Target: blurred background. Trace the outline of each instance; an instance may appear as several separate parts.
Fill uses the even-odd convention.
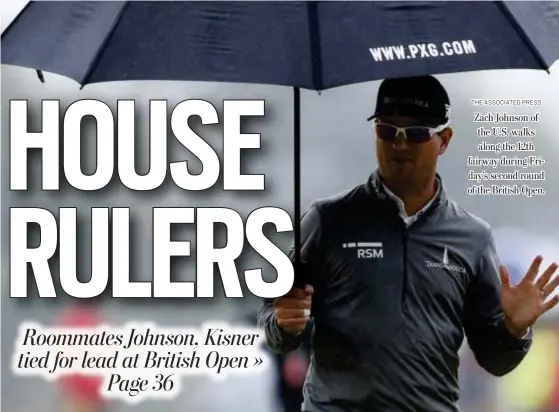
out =
[[[82,90],[71,80],[45,72],[46,84],[41,84],[33,70],[1,66],[2,197],[1,360],[1,409],[6,412],[63,411],[73,394],[81,392],[90,403],[78,405],[71,412],[150,412],[154,410],[161,412],[258,412],[295,411],[300,403],[299,392],[307,370],[308,346],[285,358],[271,355],[266,361],[273,365],[265,373],[216,382],[204,377],[184,377],[182,393],[172,401],[145,402],[133,407],[120,402],[101,405],[95,395],[95,385],[77,380],[55,384],[36,378],[15,377],[9,369],[18,323],[29,320],[50,324],[81,324],[103,320],[117,324],[132,320],[149,320],[164,325],[196,325],[209,320],[221,320],[238,324],[255,324],[259,300],[251,297],[243,284],[245,298],[225,299],[218,282],[215,299],[158,301],[143,300],[131,301],[104,299],[87,308],[76,307],[70,299],[37,299],[35,286],[31,286],[32,297],[26,300],[8,299],[8,233],[7,219],[10,207],[43,207],[55,212],[60,207],[77,207],[79,216],[80,276],[86,281],[90,275],[90,207],[130,207],[133,220],[132,245],[134,252],[132,269],[136,280],[151,280],[151,234],[152,207],[230,207],[244,216],[261,206],[276,206],[292,212],[293,194],[292,91],[288,88],[252,85],[164,82],[135,82],[89,85]],[[60,99],[61,111],[78,99],[99,99],[115,109],[117,99],[136,99],[138,135],[143,137],[137,159],[137,172],[147,173],[148,104],[150,99],[167,99],[171,108],[184,99],[203,99],[213,103],[221,114],[223,99],[266,99],[265,119],[249,119],[242,125],[245,133],[261,133],[261,150],[244,155],[243,173],[265,173],[266,193],[223,193],[221,179],[213,190],[202,193],[187,193],[169,184],[156,191],[142,194],[131,192],[116,182],[107,189],[96,193],[81,193],[66,185],[59,193],[39,191],[40,162],[31,163],[29,170],[34,189],[24,194],[9,191],[8,171],[9,103],[10,99],[28,99],[30,111],[36,114],[29,122],[29,129],[40,130],[40,102],[44,99]],[[559,67],[556,63],[550,74],[530,71],[502,71],[444,75],[438,76],[448,90],[452,105],[452,126],[456,132],[450,148],[440,160],[439,169],[450,196],[467,209],[491,223],[494,229],[501,260],[508,264],[515,280],[522,276],[535,256],[542,253],[546,266],[559,258],[559,228],[557,217],[559,173],[555,166],[559,161],[558,119],[559,99]],[[379,81],[322,92],[302,92],[302,200],[304,209],[314,199],[334,194],[363,182],[376,166],[372,131],[365,119],[373,112]],[[530,114],[539,110],[541,117],[534,140],[537,153],[546,159],[546,197],[476,197],[466,195],[466,189],[475,183],[467,180],[468,167],[466,157],[477,154],[477,125],[472,122],[474,111],[488,112],[497,108],[471,106],[472,98],[522,98],[543,99],[543,106],[498,108],[509,113]],[[463,346],[461,372],[462,392],[460,404],[464,412],[559,412],[559,315],[557,309],[538,323],[534,345],[526,360],[512,373],[503,378],[493,378],[477,366],[467,346]],[[84,173],[91,173],[95,168],[95,127],[85,120],[82,135]],[[222,130],[220,125],[203,126],[192,120],[190,125],[221,154]],[[238,265],[238,271],[263,266],[270,281],[275,277],[274,270],[248,247]],[[172,142],[169,149],[170,161],[188,160],[190,172],[201,172],[200,161]],[[27,2],[14,0],[1,3],[2,31]],[[177,280],[194,280],[194,267],[188,258],[174,266]],[[291,240],[289,236],[270,233],[272,239],[287,251]],[[195,241],[195,229],[186,229],[177,235],[183,240]]]

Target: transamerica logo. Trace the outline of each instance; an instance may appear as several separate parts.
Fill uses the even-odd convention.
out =
[[[367,259],[374,258],[383,258],[383,246],[382,242],[351,242],[347,243],[343,243],[342,246],[345,249],[356,249],[357,253],[357,258],[361,259],[363,258]]]
[[[442,262],[434,262],[426,260],[426,266],[430,268],[436,268],[445,269],[450,271],[462,273],[466,273],[466,269],[464,267],[452,264],[449,263],[448,252],[447,247],[445,247],[443,253]]]

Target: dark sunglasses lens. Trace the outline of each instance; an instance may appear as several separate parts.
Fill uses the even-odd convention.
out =
[[[375,127],[376,134],[379,139],[387,141],[394,141],[396,138],[397,130],[394,126],[383,124],[376,124]]]
[[[414,143],[422,143],[426,142],[430,139],[431,135],[429,128],[417,127],[411,127],[406,129],[407,138],[409,142]]]

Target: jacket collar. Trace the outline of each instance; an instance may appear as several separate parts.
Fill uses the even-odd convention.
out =
[[[381,202],[385,206],[398,211],[398,207],[395,201],[385,190],[378,167],[370,176],[365,186],[366,193],[374,199]],[[437,172],[436,177],[439,183],[439,187],[436,195],[427,208],[419,212],[418,218],[421,216],[429,215],[446,204],[447,200],[446,192],[443,181],[440,175]]]

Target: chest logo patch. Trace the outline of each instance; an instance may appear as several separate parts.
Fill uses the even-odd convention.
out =
[[[383,259],[383,246],[382,242],[350,242],[348,243],[343,243],[342,246],[345,249],[354,249],[358,259]]]
[[[435,262],[428,260],[425,261],[427,268],[438,268],[445,269],[452,272],[461,273],[465,274],[467,270],[463,267],[455,264],[451,264],[449,260],[448,251],[447,247],[445,246],[440,262]]]

